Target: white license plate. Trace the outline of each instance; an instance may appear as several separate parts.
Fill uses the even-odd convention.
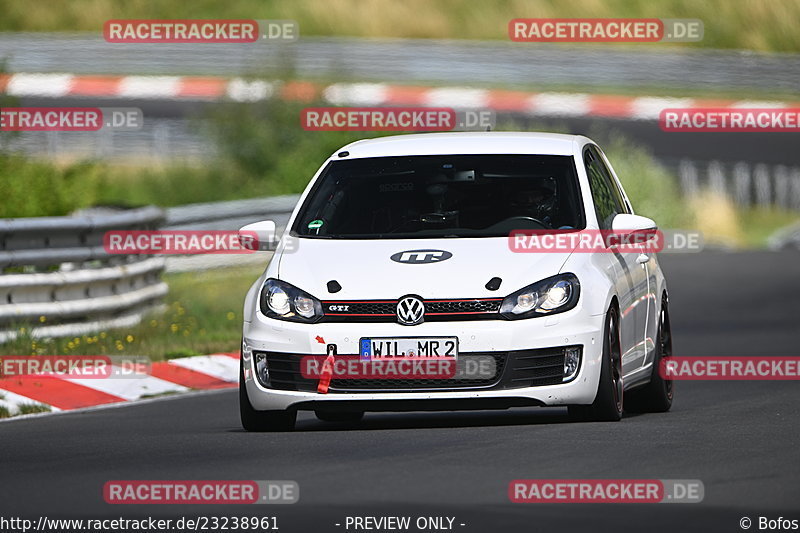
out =
[[[360,353],[361,359],[368,360],[390,357],[425,357],[458,358],[458,337],[421,337],[409,338],[403,337],[401,338],[360,338]]]

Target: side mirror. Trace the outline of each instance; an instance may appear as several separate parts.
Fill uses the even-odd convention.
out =
[[[612,221],[612,232],[618,237],[622,238],[620,242],[627,244],[643,244],[651,240],[657,236],[658,228],[656,222],[649,218],[630,214],[622,213],[616,215]]]
[[[253,223],[246,225],[239,229],[238,233],[239,241],[244,248],[254,250],[268,250],[272,249],[272,245],[275,240],[276,234],[276,225],[274,221],[268,220]]]

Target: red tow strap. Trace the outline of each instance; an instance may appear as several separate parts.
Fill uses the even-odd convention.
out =
[[[336,344],[327,344],[327,356],[320,372],[320,378],[318,383],[317,392],[323,394],[327,394],[333,371],[333,365],[336,353]]]

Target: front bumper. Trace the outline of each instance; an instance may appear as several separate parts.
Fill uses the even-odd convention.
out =
[[[302,355],[325,355],[327,344],[336,344],[338,355],[358,354],[360,337],[430,337],[458,336],[460,354],[517,352],[521,350],[539,350],[578,345],[582,347],[581,365],[576,377],[565,383],[516,388],[494,386],[462,390],[456,389],[380,390],[338,391],[333,388],[326,394],[305,390],[278,390],[264,387],[254,378],[252,357],[245,352],[243,363],[246,390],[252,406],[258,410],[307,409],[326,408],[348,410],[445,410],[533,405],[551,406],[590,403],[594,400],[600,373],[604,317],[588,315],[580,305],[573,310],[553,316],[514,321],[494,320],[425,323],[415,326],[403,326],[393,323],[334,323],[302,324],[270,319],[258,313],[252,322],[245,323],[243,338],[248,350]],[[511,365],[505,365],[503,372],[510,372]],[[503,376],[503,382],[507,382],[510,376]]]

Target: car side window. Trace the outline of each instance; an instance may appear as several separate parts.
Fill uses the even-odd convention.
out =
[[[599,154],[591,145],[584,150],[584,163],[599,224],[601,229],[611,229],[611,223],[615,215],[629,212],[616,183]]]
[[[617,179],[615,179],[612,173],[598,147],[592,145],[590,148],[597,158],[601,167],[605,170],[605,174],[608,176],[612,186],[612,192],[615,194],[617,202],[621,205],[623,209],[622,213],[633,214],[632,208],[629,202],[626,198]]]

